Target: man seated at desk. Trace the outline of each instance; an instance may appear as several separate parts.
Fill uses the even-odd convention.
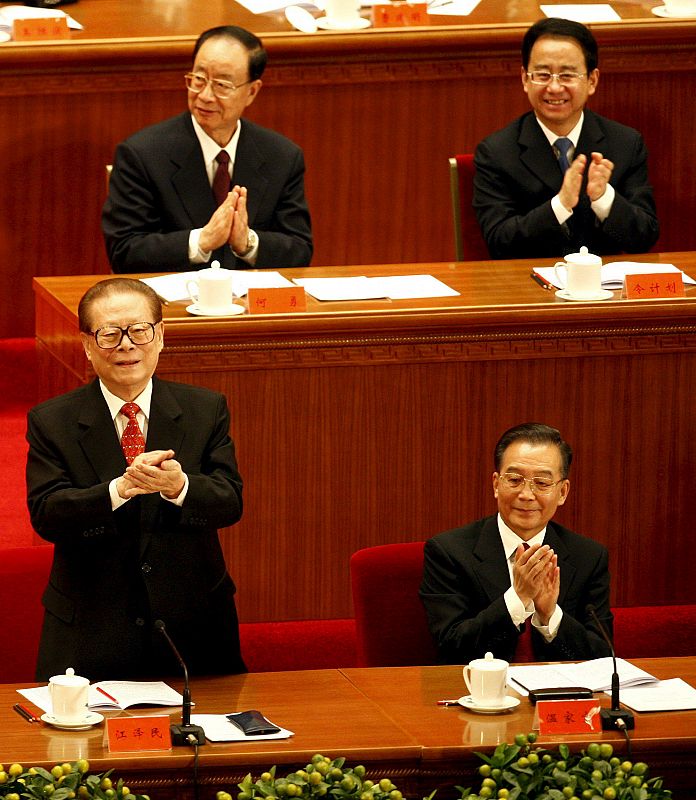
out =
[[[304,157],[300,148],[282,135],[240,118],[244,110],[253,103],[260,91],[267,55],[259,38],[237,26],[221,26],[202,33],[194,48],[192,71],[185,76],[189,111],[139,131],[117,147],[102,222],[107,252],[114,272],[185,271],[207,266],[214,257],[227,269],[308,267],[313,251],[310,217],[304,194]]]
[[[533,110],[482,141],[476,149],[473,207],[492,258],[561,257],[584,246],[597,255],[648,251],[657,241],[659,229],[647,168],[647,152],[640,133],[586,109],[587,99],[595,93],[599,79],[597,43],[589,29],[577,22],[551,18],[538,21],[526,32],[522,45],[521,83]]]
[[[490,651],[497,657],[509,661],[535,660],[540,661],[582,660],[611,654],[588,610],[590,603],[609,632],[613,631],[609,595],[608,551],[604,546],[551,521],[558,507],[566,502],[570,486],[568,475],[573,452],[556,429],[537,423],[525,423],[506,431],[495,445],[493,487],[499,514],[435,536],[425,544],[423,578],[420,592],[441,663],[466,663]]]

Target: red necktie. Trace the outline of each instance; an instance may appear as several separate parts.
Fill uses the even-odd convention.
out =
[[[531,616],[523,625],[523,629],[519,636],[513,660],[516,663],[522,663],[535,661],[531,637]],[[530,546],[524,541],[523,547],[526,552]]]
[[[218,206],[222,204],[227,197],[230,189],[230,183],[229,166],[230,156],[225,150],[221,150],[216,157],[218,164],[213,180],[212,189]]]
[[[140,409],[137,404],[130,402],[125,404],[120,411],[129,420],[123,433],[121,439],[121,446],[128,465],[132,463],[136,456],[145,452],[145,440],[138,424],[136,416]]]

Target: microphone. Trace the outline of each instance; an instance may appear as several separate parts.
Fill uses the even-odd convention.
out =
[[[200,745],[205,744],[205,735],[202,727],[190,724],[191,704],[191,694],[187,667],[177,648],[167,632],[165,624],[160,618],[154,621],[154,627],[164,636],[184,672],[184,684],[182,714],[182,721],[180,725],[174,724],[169,725],[173,745]]]
[[[586,612],[592,617],[600,632],[609,647],[613,661],[613,670],[611,682],[611,709],[602,708],[600,714],[603,730],[623,730],[635,729],[635,720],[631,711],[621,709],[619,699],[619,688],[620,684],[614,647],[605,627],[597,616],[594,605],[590,604],[586,608]]]

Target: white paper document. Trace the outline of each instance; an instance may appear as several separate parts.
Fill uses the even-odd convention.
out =
[[[215,742],[254,741],[259,740],[286,739],[294,735],[292,731],[282,728],[277,733],[260,735],[248,736],[240,729],[229,721],[225,714],[192,714],[191,723],[202,727],[208,740]]]
[[[621,703],[638,712],[685,710],[696,709],[696,689],[680,678],[673,678],[642,686],[628,688],[621,691],[620,699]]]
[[[182,706],[183,698],[181,694],[162,681],[143,682],[139,681],[100,681],[89,686],[88,707],[93,710],[122,710],[136,705],[155,706]],[[28,700],[48,714],[52,711],[52,704],[49,692],[48,685],[38,687],[16,690]],[[99,691],[99,686],[106,694]]]
[[[522,688],[525,695],[530,690],[546,688],[585,687],[595,692],[610,690],[613,670],[613,662],[611,656],[577,663],[564,663],[545,665],[529,665],[511,666],[508,673],[510,685],[515,689]],[[655,683],[658,679],[624,659],[617,658],[617,667],[621,687],[632,686],[647,683]]]
[[[625,276],[634,274],[673,273],[681,273],[684,284],[696,285],[696,281],[671,264],[622,261],[604,264],[601,268],[601,288],[613,290],[622,288]],[[562,266],[557,269],[553,267],[537,267],[533,271],[558,289],[566,289],[566,268]]]
[[[191,299],[187,286],[190,280],[196,281],[197,271],[185,272],[140,279],[145,283],[167,302],[173,302]],[[232,281],[234,296],[241,297],[246,295],[249,288],[266,288],[289,287],[293,284],[276,271],[235,270]]]
[[[480,0],[431,0],[428,6],[428,14],[436,15],[468,16],[479,4]]]
[[[12,32],[13,24],[14,20],[27,19],[44,19],[65,17],[67,22],[68,28],[74,30],[83,30],[83,26],[63,11],[59,9],[51,8],[28,7],[21,5],[11,5],[0,8],[0,31]]]
[[[460,294],[432,276],[428,275],[373,277],[362,276],[335,278],[314,278],[294,279],[294,283],[305,288],[306,292],[316,299],[322,301],[358,300],[367,299],[398,299],[455,296]]]
[[[610,4],[560,4],[558,5],[540,5],[541,11],[548,17],[556,17],[584,23],[615,21],[620,21],[621,17],[619,15]]]

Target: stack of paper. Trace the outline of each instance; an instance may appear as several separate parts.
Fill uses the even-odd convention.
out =
[[[88,709],[113,710],[122,710],[136,705],[153,706],[180,706],[184,703],[182,695],[162,681],[143,682],[139,681],[103,681],[89,685]],[[52,703],[47,685],[37,687],[17,690],[20,694],[47,713],[52,712]]]
[[[610,690],[613,671],[613,661],[610,656],[578,663],[563,663],[548,665],[523,665],[509,667],[509,682],[512,687],[525,696],[531,690],[546,688],[585,687],[595,692]],[[625,687],[658,682],[655,677],[625,660],[617,658],[617,668],[621,687]]]
[[[293,735],[292,731],[282,728],[276,733],[248,736],[239,728],[229,721],[226,714],[193,714],[191,718],[191,723],[202,727],[208,740],[215,742],[221,742],[278,739],[287,739]]]

